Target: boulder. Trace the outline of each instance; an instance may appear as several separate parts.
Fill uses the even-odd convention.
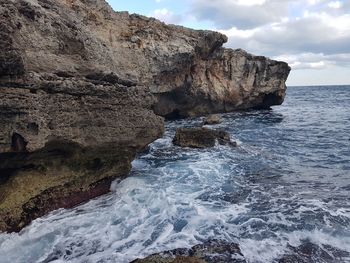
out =
[[[226,145],[237,146],[237,144],[231,141],[230,136],[227,132],[220,130],[214,130],[206,128],[178,128],[176,132],[175,136],[173,140],[174,145],[184,147],[199,148],[203,148],[214,147],[217,142],[222,145]]]
[[[222,121],[220,116],[216,114],[211,114],[213,115],[210,115],[204,119],[204,125],[211,125],[220,124]]]

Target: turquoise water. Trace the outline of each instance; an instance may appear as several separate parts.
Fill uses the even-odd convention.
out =
[[[327,251],[331,257],[326,258],[321,254],[313,254],[314,262],[350,262],[350,227],[350,86],[329,86],[325,87],[289,87],[285,103],[268,111],[254,111],[226,114],[222,115],[223,123],[212,127],[225,129],[239,143],[239,147],[217,146],[211,149],[183,149],[172,145],[171,141],[177,127],[190,127],[202,125],[202,118],[168,122],[165,136],[152,144],[149,152],[140,156],[134,161],[131,176],[122,181],[114,182],[111,193],[71,210],[58,210],[43,218],[36,220],[19,234],[0,234],[0,262],[127,262],[159,251],[191,246],[213,238],[238,243],[247,261],[252,263],[267,262],[277,262],[283,255],[297,252],[290,248],[312,243]],[[336,248],[343,252],[341,257],[334,252]]]

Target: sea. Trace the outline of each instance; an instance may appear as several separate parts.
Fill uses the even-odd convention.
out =
[[[268,110],[238,112],[221,115],[223,122],[210,127],[228,131],[232,139],[238,143],[238,147],[217,145],[213,148],[203,149],[180,148],[171,144],[176,128],[201,126],[204,118],[198,118],[170,121],[166,123],[165,136],[151,144],[149,151],[138,156],[134,162],[130,176],[123,180],[112,183],[111,193],[69,210],[61,209],[35,221],[19,233],[0,234],[0,263],[52,262],[101,263],[108,262],[125,263],[154,253],[177,248],[187,248],[214,239],[238,244],[246,261],[252,263],[280,262],[287,255],[307,258],[306,262],[350,262],[350,86],[313,86],[309,87],[289,87],[284,104]]]

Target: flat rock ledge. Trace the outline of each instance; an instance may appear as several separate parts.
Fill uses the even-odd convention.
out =
[[[227,241],[210,240],[202,244],[193,247],[189,249],[182,248],[164,252],[157,254],[152,255],[144,259],[137,259],[131,263],[246,263],[238,244],[225,242]]]
[[[221,130],[216,130],[205,128],[178,128],[176,132],[175,136],[173,140],[173,144],[179,146],[183,147],[198,148],[205,148],[214,147],[218,143],[222,145],[238,146],[236,142],[231,141],[229,133]]]
[[[246,263],[247,261],[242,253],[238,244],[217,240],[210,240],[198,245],[197,245],[189,249],[181,248],[151,255],[143,259],[137,259],[131,263]],[[274,261],[280,263],[309,263],[332,262],[347,262],[349,258],[350,253],[327,245],[320,246],[309,242],[305,242],[299,246],[295,247],[288,245],[288,248],[284,255]]]
[[[242,253],[238,244],[228,242],[219,240],[210,240],[200,244],[188,249],[189,248],[180,248],[155,254],[149,256],[143,259],[138,259],[131,262],[132,263],[246,263],[247,261]],[[305,242],[299,246],[295,247],[288,245],[288,249],[280,258],[275,260],[274,262],[283,263],[308,263],[331,262],[348,262],[350,253],[327,245],[320,246],[309,242]]]

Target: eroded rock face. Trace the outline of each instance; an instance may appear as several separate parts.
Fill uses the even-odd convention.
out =
[[[0,225],[0,232],[18,231],[35,219],[55,209],[63,207],[68,208],[109,191],[111,181],[118,177],[124,177],[129,173],[134,155],[163,134],[163,119],[155,115],[152,108],[156,100],[148,88],[129,78],[123,79],[113,72],[101,73],[99,68],[103,63],[97,59],[96,63],[92,65],[92,60],[105,51],[99,49],[99,45],[104,46],[96,38],[90,37],[84,26],[87,21],[77,22],[79,11],[69,4],[75,1],[6,1],[0,0],[0,48],[5,51],[0,53]],[[111,12],[106,3],[100,2],[102,8],[99,12],[104,13],[103,8]],[[92,38],[92,45],[82,43]]]
[[[214,130],[206,128],[178,128],[176,132],[173,142],[174,144],[182,147],[199,148],[203,148],[214,147],[217,142],[222,145],[238,146],[237,144],[231,141],[230,136],[227,132],[220,130]]]
[[[274,105],[281,105],[284,99],[286,88],[285,83],[290,71],[289,67],[286,63],[274,61],[263,57],[253,56],[242,50],[234,50],[221,48],[217,48],[205,57],[195,57],[194,61],[188,62],[191,65],[189,70],[185,73],[186,79],[184,83],[171,90],[162,92],[157,94],[159,100],[155,109],[158,114],[171,118],[173,117],[205,115],[211,113],[227,112],[252,108],[268,108]],[[174,83],[170,76],[167,82]],[[181,68],[187,68],[183,64]]]
[[[122,12],[114,12],[104,0],[0,0],[0,212],[0,231],[17,231],[33,219],[59,207],[69,207],[108,191],[110,181],[119,176],[125,176],[130,168],[130,163],[135,154],[163,133],[163,119],[153,114],[169,117],[183,117],[255,107],[266,107],[283,102],[285,91],[285,82],[290,69],[286,63],[253,56],[241,50],[233,50],[221,48],[228,39],[223,34],[209,31],[196,31],[177,26],[169,26],[154,19]]]
[[[2,49],[7,51],[0,56],[0,75],[17,75],[25,71],[46,72],[62,72],[67,75],[83,75],[94,74],[98,72],[115,73],[120,79],[146,86],[159,98],[154,107],[155,112],[160,115],[170,117],[182,117],[252,108],[264,108],[282,103],[285,95],[285,85],[290,69],[286,63],[274,61],[260,56],[254,56],[242,50],[225,49],[221,46],[227,41],[227,37],[219,33],[210,31],[198,31],[172,25],[166,25],[155,19],[121,12],[115,12],[102,0],[97,1],[83,0],[15,0],[9,1],[1,0],[1,19]]]
[[[3,83],[1,88],[0,119],[1,127],[0,136],[0,231],[17,231],[34,219],[58,208],[64,207],[68,208],[109,191],[111,181],[118,177],[126,176],[131,168],[130,164],[136,153],[163,134],[163,120],[149,109],[154,100],[145,87],[128,87],[116,84],[90,82],[86,79],[60,77],[53,75],[35,75],[32,79],[26,79],[12,83]]]

